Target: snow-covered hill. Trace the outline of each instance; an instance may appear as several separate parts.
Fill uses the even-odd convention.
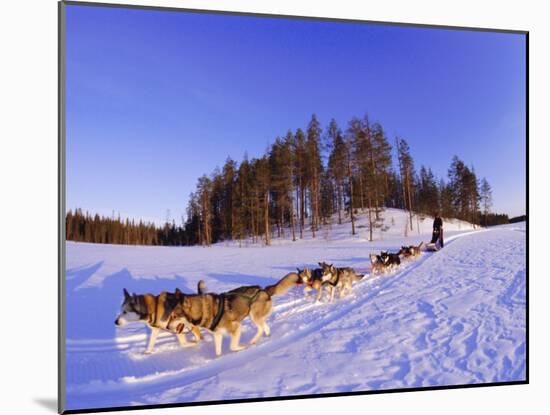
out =
[[[373,241],[378,241],[395,238],[405,238],[410,236],[413,240],[420,235],[431,233],[433,222],[433,216],[418,214],[414,214],[412,219],[413,229],[410,229],[410,216],[408,212],[400,209],[386,208],[379,211],[379,219],[375,217],[374,210],[372,211],[373,231]],[[308,243],[315,240],[330,241],[341,241],[345,240],[368,241],[370,237],[368,211],[359,209],[355,221],[356,236],[352,236],[352,228],[350,216],[342,211],[342,223],[338,225],[338,215],[334,214],[331,218],[330,222],[321,226],[314,239],[311,232],[309,220],[306,220],[306,225],[304,230],[303,239],[299,239],[299,229],[296,225],[296,243]],[[444,218],[444,228],[446,232],[453,231],[464,231],[476,229],[472,224],[458,219],[448,219]],[[281,237],[279,237],[277,231],[272,227],[272,233],[271,245],[286,245],[292,241],[292,230],[288,227],[283,229]],[[227,246],[249,246],[265,244],[261,236],[255,245],[250,238],[242,241],[227,241],[217,243]]]
[[[194,247],[175,248],[122,246],[67,243],[67,407],[73,409],[94,407],[198,401],[444,385],[521,380],[525,377],[525,303],[526,253],[525,224],[516,224],[484,230],[465,229],[446,223],[447,246],[436,254],[424,253],[419,259],[406,263],[394,274],[366,278],[355,286],[353,295],[331,303],[313,304],[303,298],[300,289],[291,290],[286,296],[274,297],[274,311],[269,320],[272,333],[257,345],[236,353],[229,352],[226,338],[223,356],[215,358],[212,337],[205,333],[205,340],[195,348],[181,349],[171,334],[163,334],[153,355],[143,355],[148,329],[139,325],[116,328],[113,323],[122,299],[122,287],[138,293],[180,289],[191,293],[199,279],[204,279],[210,291],[222,291],[248,284],[269,285],[299,266],[314,266],[320,260],[368,271],[368,254],[383,249],[397,250],[399,246],[428,240],[432,221],[419,222],[421,234],[414,232],[403,238],[405,212],[395,211],[394,224],[373,242],[366,242],[366,235],[351,236],[349,224],[333,225],[330,237],[298,242],[277,240],[271,248],[257,245],[241,248],[220,243],[210,248]],[[255,331],[246,319],[242,341],[247,343]],[[386,221],[391,224],[392,210],[386,210]]]

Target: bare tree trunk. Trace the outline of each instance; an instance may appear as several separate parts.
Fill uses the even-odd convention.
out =
[[[398,159],[400,177],[402,185],[403,199],[403,204],[406,211],[407,209],[407,205],[406,190],[405,181],[402,174],[402,170],[401,159],[399,153],[399,140],[396,136],[396,147],[398,154],[397,153]]]
[[[231,240],[234,240],[235,238],[235,211],[232,202],[231,211]]]
[[[292,234],[292,240],[296,242],[295,222],[294,204],[294,200],[293,193],[294,191],[291,186],[290,199],[290,214],[291,218]]]
[[[380,219],[379,215],[380,209],[379,205],[378,192],[376,186],[375,187],[375,214],[376,220],[378,220]]]
[[[371,198],[369,195],[368,200],[368,210],[369,228],[369,241],[373,241],[373,226],[371,210]]]
[[[369,137],[370,156],[371,162],[372,184],[374,189],[375,205],[375,216],[377,221],[379,218],[379,202],[378,187],[377,180],[375,172],[376,172],[376,167],[374,159],[374,150],[370,142],[370,138]],[[370,201],[369,200],[369,204],[370,206]]]
[[[412,209],[412,201],[411,197],[410,180],[409,171],[406,172],[407,187],[409,204],[410,227],[411,232],[413,229],[413,225],[412,220],[413,216]]]
[[[341,216],[342,202],[342,185],[341,180],[338,180],[337,185],[337,198],[338,220],[338,224],[341,224],[342,222]]]
[[[283,202],[281,198],[281,203],[279,225],[279,231],[278,235],[279,237],[283,236],[284,238],[284,213]]]
[[[319,178],[316,171],[315,184],[315,211],[316,209],[315,216],[315,225],[317,231],[319,229],[320,217],[320,208],[319,210],[320,202],[320,187]]]
[[[261,204],[263,196],[258,192],[257,191],[256,202],[256,224],[257,242],[258,242],[262,239],[261,236],[261,225],[263,213],[261,209]]]
[[[254,199],[256,198],[254,194],[250,201],[251,217],[251,221],[252,239],[253,243],[256,243],[256,231],[255,206]]]
[[[352,177],[351,160],[348,159],[348,173],[350,188],[350,212],[352,227],[352,235],[355,235],[355,222],[354,213],[353,208],[354,210],[353,201],[353,181]]]
[[[314,183],[312,199],[313,203],[313,226],[314,230],[313,233],[314,235],[316,230],[317,232],[318,220],[318,209],[317,188],[317,184],[316,179],[314,176],[313,183]]]
[[[264,224],[265,242],[268,247],[270,244],[270,237],[269,216],[269,193],[266,191],[264,194]]]
[[[303,186],[302,185],[302,181],[300,178],[300,239],[304,238],[303,237],[303,233],[305,225],[305,190]]]
[[[361,211],[364,211],[364,204],[363,179],[361,172],[359,175],[359,183],[360,201]]]

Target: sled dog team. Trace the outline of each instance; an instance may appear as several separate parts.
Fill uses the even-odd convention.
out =
[[[382,251],[379,255],[370,254],[371,269],[373,274],[384,273],[387,271],[391,271],[400,266],[401,262],[401,257],[412,259],[420,255],[423,242],[416,246],[402,246],[400,250],[396,253],[390,253],[386,251]]]
[[[284,294],[295,286],[304,286],[304,294],[307,299],[310,291],[316,290],[315,302],[321,301],[323,292],[327,290],[331,303],[337,291],[340,298],[351,293],[353,283],[361,280],[366,275],[356,273],[355,269],[348,267],[339,268],[321,261],[318,268],[314,269],[305,268],[289,273],[276,283],[263,288],[259,286],[244,286],[222,293],[208,293],[203,280],[199,281],[196,294],[184,294],[178,288],[173,292],[163,292],[159,295],[145,294],[131,294],[124,288],[124,298],[119,316],[114,320],[117,327],[133,322],[141,322],[150,327],[151,332],[145,353],[149,354],[153,352],[157,337],[161,330],[172,332],[177,338],[182,347],[195,346],[201,339],[201,328],[213,334],[216,355],[220,356],[222,352],[222,337],[227,334],[230,338],[230,351],[238,351],[245,348],[240,342],[242,320],[249,317],[258,330],[249,344],[255,344],[263,335],[270,336],[270,329],[266,321],[273,309],[272,297]],[[383,252],[379,255],[371,255],[372,273],[384,272],[400,265],[400,257],[417,257],[420,253],[420,246],[402,247],[397,254]],[[194,341],[190,342],[186,337],[187,331],[194,335]]]

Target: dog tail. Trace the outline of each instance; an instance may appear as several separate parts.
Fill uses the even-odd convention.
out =
[[[355,274],[355,277],[353,279],[354,282],[357,282],[362,280],[366,275],[367,274]]]
[[[280,295],[284,294],[293,287],[301,283],[300,277],[297,273],[291,272],[285,276],[275,284],[267,286],[268,287],[263,288],[270,297],[274,295]]]

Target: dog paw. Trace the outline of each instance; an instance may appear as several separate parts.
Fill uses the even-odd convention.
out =
[[[153,354],[153,351],[151,350],[145,350],[144,353],[145,355],[149,355]]]
[[[246,349],[246,347],[241,345],[242,346],[235,347],[230,349],[231,351],[236,352],[241,351],[245,349]]]

